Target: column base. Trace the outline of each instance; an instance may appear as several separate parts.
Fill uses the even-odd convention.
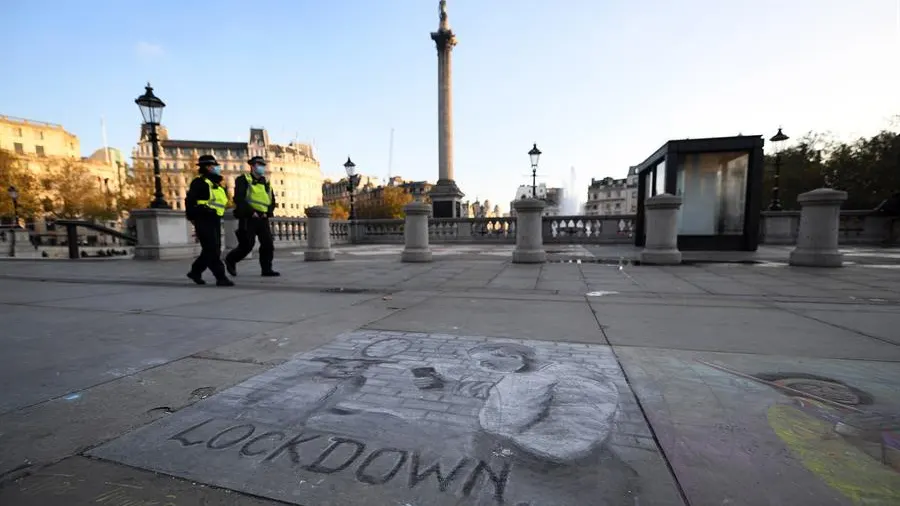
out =
[[[794,266],[838,268],[843,266],[843,255],[837,251],[822,251],[794,249],[789,256],[789,265]]]
[[[333,261],[335,258],[335,252],[331,249],[320,249],[316,250],[308,250],[304,251],[304,261]]]
[[[434,218],[458,218],[461,214],[461,199],[465,195],[460,190],[456,183],[452,180],[440,179],[432,188],[429,194],[432,204],[432,211]]]
[[[432,253],[430,249],[405,249],[401,254],[401,262],[418,263],[423,263],[432,262]]]
[[[678,265],[682,263],[682,254],[678,249],[666,250],[645,250],[640,253],[639,258],[641,264],[656,265]]]
[[[543,250],[513,250],[512,263],[529,264],[546,263],[546,252]]]

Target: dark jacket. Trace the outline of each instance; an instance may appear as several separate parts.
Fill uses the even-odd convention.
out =
[[[217,175],[204,173],[200,173],[197,177],[193,179],[189,187],[185,200],[186,218],[191,221],[208,218],[215,219],[220,219],[215,211],[209,207],[196,205],[198,200],[208,200],[210,196],[209,186],[206,181],[207,179],[217,185],[221,185],[222,179],[222,175]]]
[[[234,199],[235,208],[233,213],[235,217],[239,219],[252,217],[256,211],[246,202],[247,187],[248,183],[244,174],[242,174],[235,179],[235,187],[233,201]],[[276,202],[274,193],[271,189],[270,183],[264,177],[252,179],[252,184],[256,185],[260,184],[265,185],[266,189],[270,192],[272,199],[266,214],[270,218],[274,216],[274,210],[276,206]]]

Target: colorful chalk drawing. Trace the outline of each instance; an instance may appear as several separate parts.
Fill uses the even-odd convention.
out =
[[[700,361],[714,368],[768,385],[788,398],[769,407],[766,414],[769,425],[804,467],[847,498],[856,506],[881,506],[900,505],[900,416],[871,410],[873,399],[868,393],[835,379],[804,373],[762,373],[751,376],[721,366]]]

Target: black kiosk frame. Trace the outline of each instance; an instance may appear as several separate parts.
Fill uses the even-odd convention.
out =
[[[645,203],[648,198],[663,192],[681,196],[683,200],[679,218],[678,248],[682,250],[720,250],[755,251],[758,247],[764,156],[764,140],[762,136],[737,136],[717,138],[670,140],[638,166],[638,196],[635,241],[636,246],[644,246],[646,240],[645,229]]]

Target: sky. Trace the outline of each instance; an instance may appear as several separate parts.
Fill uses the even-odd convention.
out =
[[[452,56],[455,179],[470,200],[488,199],[506,209],[519,184],[531,184],[528,151],[535,142],[542,151],[537,181],[564,186],[574,166],[578,194],[584,194],[591,178],[620,177],[670,139],[744,135],[772,136],[780,125],[794,139],[810,131],[827,132],[844,141],[885,129],[900,112],[900,0],[448,0],[449,19],[459,41]],[[79,136],[84,156],[103,146],[100,117],[104,117],[109,144],[129,155],[139,136],[140,114],[134,102],[148,80],[167,105],[162,120],[173,139],[247,141],[250,126],[267,127],[272,142],[314,141],[325,176],[340,177],[348,155],[361,173],[381,177],[391,174],[414,180],[437,180],[437,68],[435,47],[428,34],[438,27],[438,0],[204,0],[184,1],[87,0],[1,0],[0,114],[57,123]],[[393,157],[389,165],[391,128],[394,132]]]

